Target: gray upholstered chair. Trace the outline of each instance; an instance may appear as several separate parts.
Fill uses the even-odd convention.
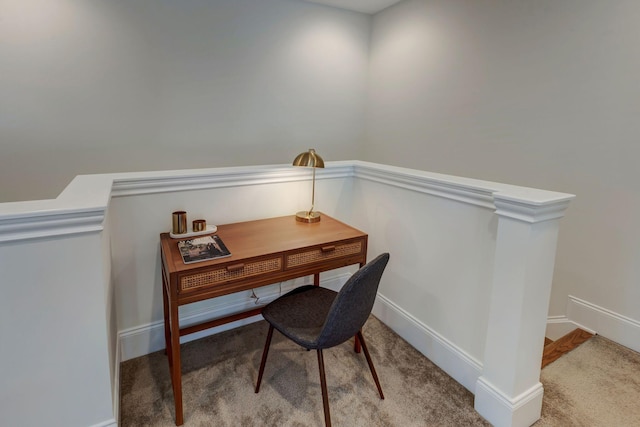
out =
[[[385,399],[381,387],[361,330],[372,309],[381,277],[389,259],[389,254],[385,253],[380,255],[353,274],[338,293],[328,289],[311,285],[299,287],[280,297],[263,308],[262,315],[270,325],[263,353],[255,392],[258,394],[274,328],[290,339],[308,350],[316,349],[319,366],[326,427],[331,425],[322,349],[334,347],[346,341],[352,336],[356,336],[361,345],[381,399]]]

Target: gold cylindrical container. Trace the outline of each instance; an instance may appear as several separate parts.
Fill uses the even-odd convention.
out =
[[[206,221],[203,219],[197,219],[192,222],[193,231],[196,232],[204,231],[206,228]]]
[[[184,211],[176,211],[172,213],[172,230],[173,234],[183,234],[187,232],[187,213]]]

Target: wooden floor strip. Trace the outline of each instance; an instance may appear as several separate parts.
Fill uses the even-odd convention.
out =
[[[594,335],[581,329],[575,329],[575,330],[545,346],[544,348],[542,362],[542,368],[556,360],[564,354],[574,349],[586,341]]]

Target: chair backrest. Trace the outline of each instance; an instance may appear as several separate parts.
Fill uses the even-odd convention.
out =
[[[389,253],[383,253],[368,263],[351,276],[337,295],[330,309],[317,341],[318,348],[328,348],[338,345],[357,334],[364,324],[371,313],[382,274],[389,260]]]

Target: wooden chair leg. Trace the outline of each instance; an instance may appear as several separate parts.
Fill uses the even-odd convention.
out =
[[[258,393],[259,391],[263,375],[267,357],[271,342],[274,328],[272,325],[270,325],[261,361],[260,369],[259,370],[259,374],[255,390],[255,393]]]
[[[330,413],[329,406],[327,388],[323,357],[322,348],[317,350],[319,368],[320,374],[321,386],[323,402],[325,421],[325,427],[331,427]]]
[[[381,399],[384,399],[384,397],[379,380],[377,375],[369,352],[365,342],[361,331],[358,331],[357,335],[364,351],[366,359],[378,390]]]

